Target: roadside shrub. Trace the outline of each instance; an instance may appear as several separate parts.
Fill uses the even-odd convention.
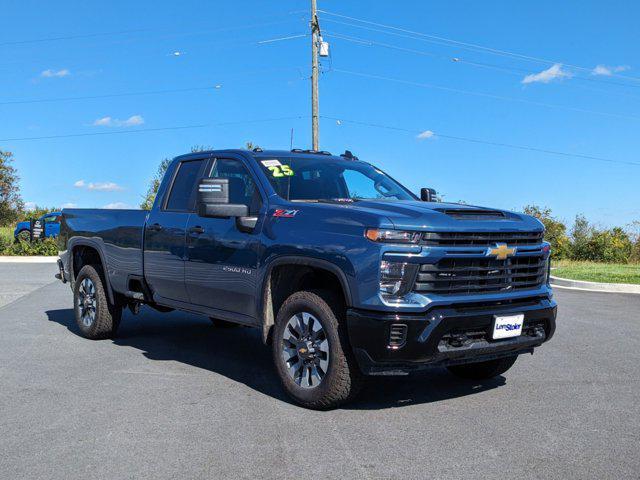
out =
[[[620,263],[626,263],[631,260],[634,247],[633,242],[629,234],[619,227],[615,227],[611,229],[600,230],[588,222],[584,216],[579,215],[576,218],[572,231],[572,238],[571,259],[576,260],[583,260],[599,262]]]
[[[47,238],[43,240],[37,240],[33,242],[19,241],[6,246],[1,251],[1,255],[12,256],[30,256],[35,255],[50,256],[54,256],[58,255],[58,248],[56,240],[52,238]]]
[[[12,245],[14,240],[12,236],[8,236],[0,234],[0,253]]]

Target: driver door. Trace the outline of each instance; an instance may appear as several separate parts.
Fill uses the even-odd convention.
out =
[[[185,283],[191,303],[215,309],[239,313],[249,316],[255,316],[255,300],[258,276],[257,272],[260,244],[260,233],[263,221],[265,205],[263,197],[252,174],[241,158],[231,156],[227,158],[213,158],[206,176],[216,178],[225,178],[229,180],[230,203],[248,205],[250,216],[258,216],[258,221],[252,231],[240,231],[235,218],[202,218],[195,213],[190,216],[187,226],[187,240],[185,272]]]

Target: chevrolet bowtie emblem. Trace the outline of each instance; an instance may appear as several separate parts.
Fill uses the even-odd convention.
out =
[[[497,260],[504,260],[511,256],[515,254],[517,248],[510,248],[504,243],[497,243],[495,248],[489,248],[487,254],[489,256],[495,256]]]

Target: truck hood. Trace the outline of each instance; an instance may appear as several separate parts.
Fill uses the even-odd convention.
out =
[[[359,200],[344,202],[340,201],[330,202],[338,208],[364,212],[375,215],[386,217],[396,229],[444,231],[528,231],[543,231],[544,227],[537,219],[528,215],[502,210],[469,205],[433,202],[409,201]]]

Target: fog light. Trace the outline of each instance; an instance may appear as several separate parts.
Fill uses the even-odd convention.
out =
[[[381,293],[385,296],[401,296],[407,293],[410,289],[414,279],[417,268],[417,264],[412,264],[396,262],[391,262],[386,260],[382,260],[380,266],[380,281],[379,288]]]

